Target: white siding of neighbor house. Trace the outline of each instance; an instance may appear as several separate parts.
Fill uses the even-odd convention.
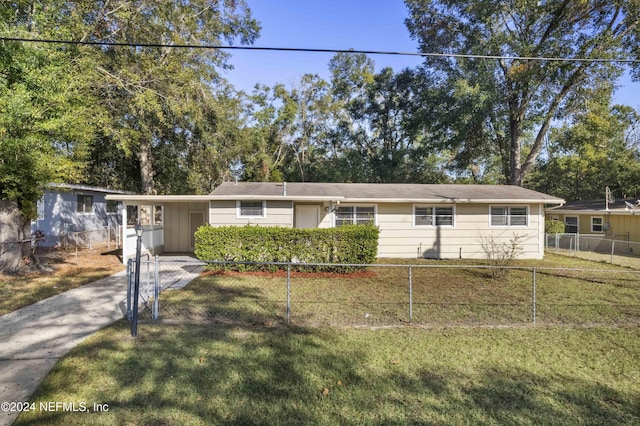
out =
[[[293,201],[288,201],[270,200],[266,201],[265,213],[264,217],[238,217],[237,200],[213,200],[210,204],[209,223],[213,226],[227,226],[231,225],[238,226],[251,225],[293,227]]]

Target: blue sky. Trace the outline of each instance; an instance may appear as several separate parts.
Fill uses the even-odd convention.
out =
[[[417,42],[411,39],[404,23],[407,13],[403,0],[247,0],[254,17],[262,23],[261,35],[254,45],[262,47],[285,47],[347,49],[385,51],[418,52]],[[272,52],[253,51],[231,51],[230,63],[234,66],[234,70],[225,73],[225,77],[238,89],[250,92],[257,82],[271,86],[276,83],[293,84],[305,73],[314,73],[329,80],[328,63],[333,54],[329,53]],[[615,101],[640,109],[640,83],[634,83],[626,76],[618,82],[622,86],[616,93]],[[376,71],[389,65],[396,71],[417,65],[423,61],[417,57],[390,55],[370,55],[376,65]]]

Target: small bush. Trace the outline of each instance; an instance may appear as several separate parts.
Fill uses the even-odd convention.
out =
[[[338,268],[325,266],[303,267],[309,263],[330,263],[369,264],[375,261],[377,253],[379,229],[372,225],[354,225],[331,228],[300,229],[276,227],[245,226],[241,227],[233,226],[215,227],[207,225],[199,228],[195,234],[195,254],[202,261],[254,262],[292,262],[300,265],[295,268],[299,270],[329,271],[336,272]],[[246,270],[278,270],[278,265],[237,265],[235,269]],[[356,268],[343,268],[339,270],[345,272]],[[218,269],[224,265],[215,265]]]
[[[561,234],[565,232],[565,224],[562,222],[558,220],[550,220],[545,222],[545,232],[548,234]]]
[[[523,236],[514,234],[512,239],[507,242],[499,242],[492,236],[479,238],[481,246],[489,265],[493,267],[490,271],[491,278],[496,280],[505,278],[508,273],[508,266],[511,266],[517,258],[521,255],[524,250],[521,244]]]

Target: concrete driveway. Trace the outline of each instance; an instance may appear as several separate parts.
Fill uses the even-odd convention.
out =
[[[126,316],[126,270],[75,289],[59,294],[0,317],[0,403],[23,402],[29,401],[31,396],[56,362],[70,350],[96,331]],[[170,258],[162,258],[161,281],[166,282],[162,277],[166,272],[170,278],[163,287],[180,288],[199,275],[202,268],[193,263],[194,258],[174,256]],[[10,426],[20,413],[7,410],[4,403],[0,413],[0,426]]]

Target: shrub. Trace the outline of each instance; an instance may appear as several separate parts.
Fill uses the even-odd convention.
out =
[[[562,222],[558,220],[550,220],[545,222],[545,232],[548,234],[561,234],[565,232],[565,224]]]
[[[295,269],[323,271],[338,271],[336,267],[319,266],[315,267],[305,267],[301,264],[316,263],[332,263],[369,264],[375,261],[377,253],[379,229],[372,225],[354,225],[331,228],[299,229],[278,227],[245,226],[241,227],[233,226],[215,227],[207,225],[199,228],[195,234],[195,255],[204,261],[253,262],[293,262],[300,265]],[[273,270],[278,269],[278,265],[237,265],[237,269],[247,270],[266,269]],[[340,271],[357,269],[342,267]]]
[[[507,242],[500,242],[492,236],[486,237],[481,237],[480,242],[481,246],[489,265],[492,266],[489,273],[494,280],[505,278],[508,272],[508,266],[511,266],[517,258],[521,255],[524,250],[521,244],[523,236],[514,234],[512,239]]]

